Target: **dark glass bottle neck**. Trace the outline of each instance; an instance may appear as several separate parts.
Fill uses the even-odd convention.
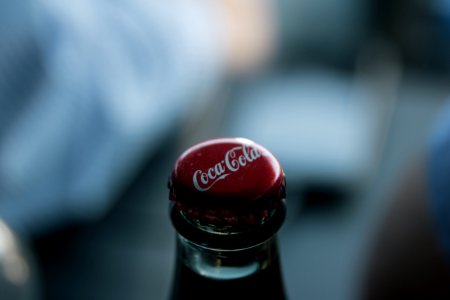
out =
[[[285,295],[281,275],[276,234],[264,242],[249,247],[237,249],[216,249],[197,244],[178,234],[177,239],[177,256],[174,285],[172,291],[171,299],[281,299],[285,299]]]
[[[277,207],[266,221],[262,224],[257,224],[250,226],[245,230],[236,232],[234,227],[230,226],[225,230],[218,230],[213,226],[208,227],[200,225],[196,222],[187,219],[182,212],[178,211],[173,203],[170,211],[172,223],[179,234],[185,238],[197,244],[217,249],[239,249],[248,248],[266,241],[276,234],[285,220],[286,212],[286,208],[285,199],[276,201]]]

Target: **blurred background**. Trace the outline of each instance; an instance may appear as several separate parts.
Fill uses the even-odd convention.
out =
[[[450,94],[450,0],[327,0],[223,1],[213,4],[201,0],[160,2],[132,0],[61,3],[41,0],[34,3],[0,4],[0,198],[0,282],[0,299],[110,299],[166,299],[169,295],[175,255],[175,233],[169,221],[167,179],[175,161],[184,149],[206,139],[225,136],[243,136],[263,145],[276,155],[286,172],[288,187],[288,218],[279,235],[285,285],[290,299],[366,299],[373,289],[392,291],[381,284],[371,286],[373,257],[388,255],[377,247],[380,233],[403,182],[426,160],[432,130]],[[450,286],[445,270],[427,274],[428,280]],[[394,218],[409,210],[407,203]],[[414,226],[408,227],[408,235],[415,236]],[[406,182],[406,191],[415,187]],[[419,267],[412,273],[423,273]]]

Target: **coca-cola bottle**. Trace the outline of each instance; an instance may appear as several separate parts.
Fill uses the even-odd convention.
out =
[[[240,138],[222,138],[207,141],[192,147],[183,153],[176,162],[169,183],[171,205],[170,210],[172,222],[177,232],[177,247],[175,275],[170,299],[285,299],[276,234],[285,219],[285,180],[284,173],[279,163],[271,153],[261,146],[249,140]]]

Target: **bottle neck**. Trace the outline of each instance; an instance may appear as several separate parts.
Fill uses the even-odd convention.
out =
[[[285,299],[284,287],[283,287],[276,234],[284,221],[286,212],[285,201],[281,199],[274,202],[264,219],[259,222],[250,222],[255,211],[250,210],[249,220],[246,226],[234,226],[232,222],[218,227],[219,224],[209,224],[208,211],[197,216],[195,208],[189,209],[177,202],[171,206],[171,218],[174,226],[178,233],[177,240],[177,260],[171,298],[179,300],[184,299],[208,300],[213,299],[219,300],[224,299]],[[220,219],[226,221],[228,217],[225,210],[220,210]],[[235,216],[239,217],[248,216],[239,210]]]
[[[177,237],[178,258],[181,263],[197,274],[210,279],[223,280],[236,279],[249,276],[266,269],[274,262],[278,262],[278,253],[277,240],[275,236],[263,242],[253,246],[241,249],[216,249],[197,244],[179,235]]]
[[[177,239],[177,258],[174,285],[172,289],[172,299],[285,299],[284,286],[283,288],[276,235],[261,243],[246,248],[236,249],[216,249],[197,244],[178,234]]]
[[[217,224],[211,224],[207,221],[203,224],[204,221],[208,219],[208,211],[219,211],[222,215],[213,217],[213,219],[221,220],[234,219],[229,217],[230,209],[216,209],[193,207],[186,207],[180,202],[172,203],[170,211],[172,223],[179,234],[188,240],[192,241],[200,245],[215,249],[246,249],[258,245],[276,235],[285,219],[286,213],[286,206],[284,198],[270,204],[270,210],[262,211],[266,213],[266,217],[260,222],[255,221],[255,211],[248,207],[249,211],[237,211],[232,212],[231,215],[239,219],[246,219],[253,220],[254,222],[246,221],[253,224],[244,226],[237,226],[230,221],[220,226]],[[197,212],[202,209],[206,212]],[[259,212],[264,215],[260,210]]]

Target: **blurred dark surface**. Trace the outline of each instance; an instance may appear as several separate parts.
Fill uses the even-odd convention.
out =
[[[34,246],[41,266],[43,287],[45,293],[44,299],[164,299],[168,297],[175,247],[175,237],[168,215],[168,204],[167,179],[172,167],[171,163],[175,160],[177,154],[173,140],[169,140],[156,155],[151,157],[143,167],[137,177],[117,200],[116,205],[99,221],[88,224],[70,226],[36,240]]]
[[[392,194],[392,200],[388,207],[385,218],[380,228],[373,248],[369,250],[372,255],[365,282],[364,299],[441,299],[450,297],[450,270],[439,242],[430,212],[430,205],[426,202],[427,194],[425,175],[425,163],[419,159],[415,165],[408,168],[405,176],[400,181]]]

